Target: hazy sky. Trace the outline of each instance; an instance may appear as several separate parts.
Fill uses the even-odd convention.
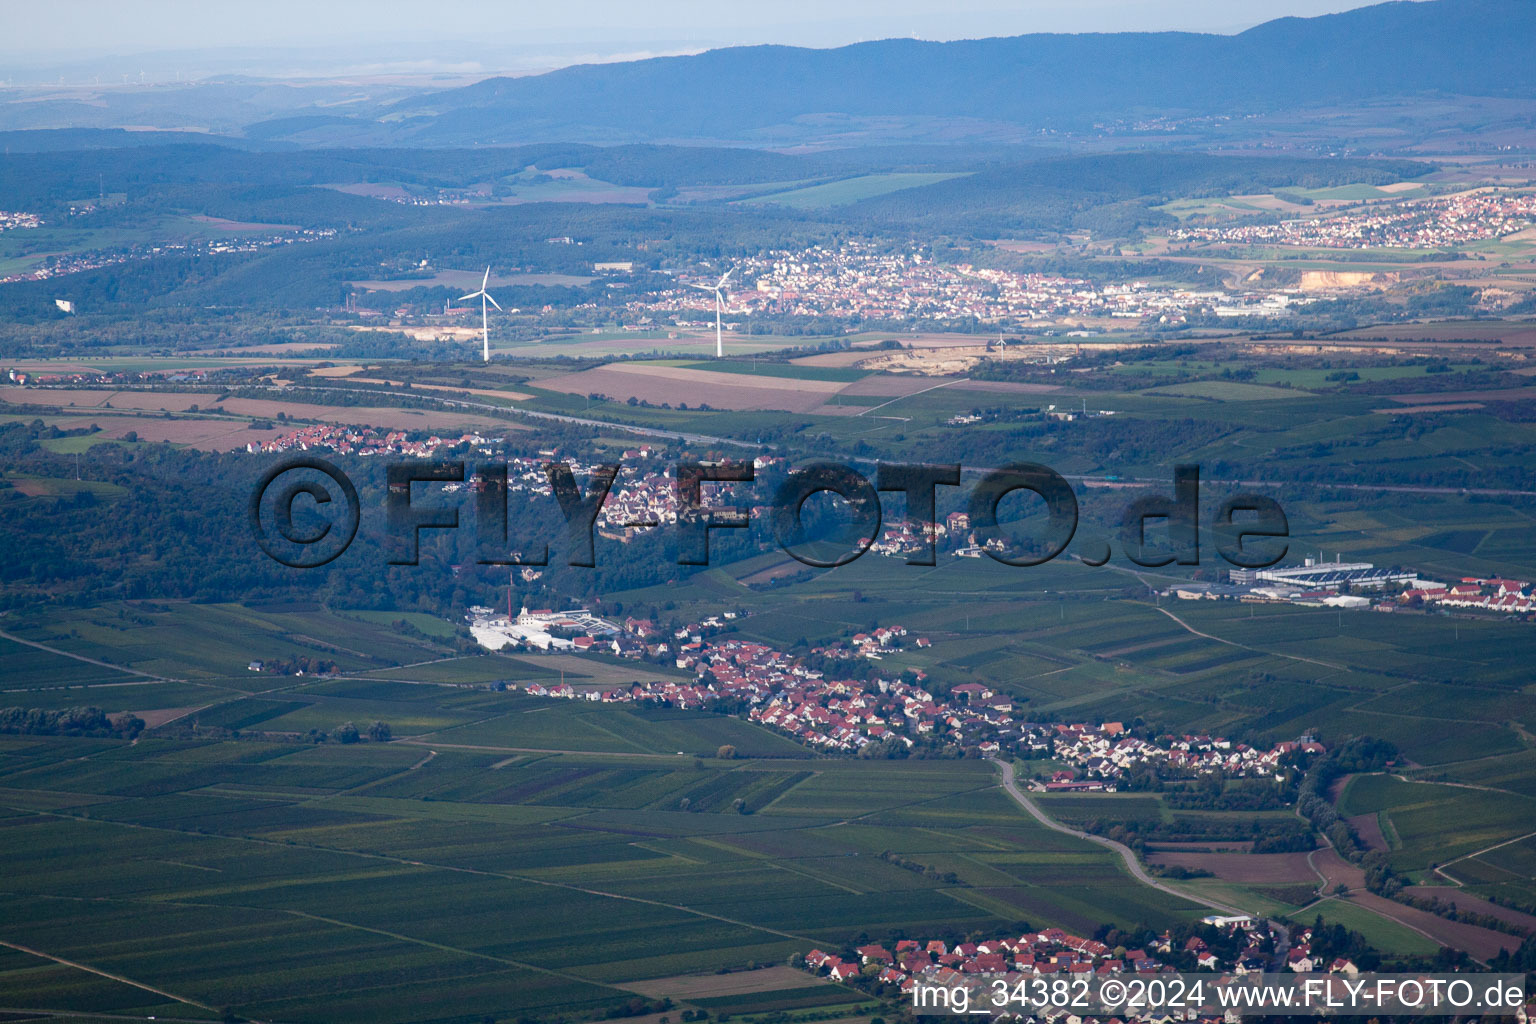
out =
[[[496,54],[536,55],[548,60],[668,52],[736,44],[770,42],[829,47],[863,39],[903,36],[943,39],[1051,31],[1185,30],[1231,32],[1283,15],[1316,15],[1364,5],[1350,0],[859,0],[639,0],[559,0],[553,3],[497,2],[490,0],[91,0],[0,0],[0,61],[16,65],[88,59],[94,56],[217,48],[318,48],[363,51],[386,46],[395,60],[418,48],[422,62],[451,64],[459,43],[464,65],[497,61]]]

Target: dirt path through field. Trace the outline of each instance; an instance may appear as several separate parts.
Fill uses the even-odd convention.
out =
[[[28,640],[0,629],[0,638],[96,666],[160,682],[177,681],[167,677],[144,672],[98,660],[40,643]]]
[[[120,975],[11,942],[0,940],[0,945],[39,958],[127,985],[167,999],[216,1013],[213,1007],[184,996],[178,995]]]

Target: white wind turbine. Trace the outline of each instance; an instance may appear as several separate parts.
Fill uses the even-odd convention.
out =
[[[715,299],[717,346],[717,358],[723,358],[723,342],[722,323],[721,319],[724,306],[724,291],[726,283],[736,268],[732,266],[719,280],[714,286],[702,285],[691,285],[697,289],[714,292]]]
[[[488,316],[487,302],[502,312],[502,307],[488,294],[487,289],[490,267],[487,266],[482,282],[482,287],[476,292],[460,297],[460,301],[476,298],[481,298],[482,305],[483,360],[489,363]]]

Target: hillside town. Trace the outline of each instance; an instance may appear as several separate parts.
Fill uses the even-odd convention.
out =
[[[1405,201],[1388,205],[1369,205],[1338,214],[1263,224],[1245,224],[1227,227],[1188,226],[1169,230],[1169,239],[1176,242],[1226,242],[1348,249],[1385,248],[1422,249],[1450,249],[1470,243],[1504,238],[1536,224],[1536,193],[1486,190],[1442,198]]]

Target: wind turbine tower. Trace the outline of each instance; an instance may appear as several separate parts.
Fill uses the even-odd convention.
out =
[[[717,346],[716,358],[723,358],[723,339],[722,316],[724,304],[725,285],[736,268],[732,266],[718,281],[714,286],[700,285],[691,285],[696,288],[714,293],[715,299]]]
[[[483,362],[489,363],[488,316],[488,304],[502,311],[502,307],[488,294],[487,289],[490,268],[488,265],[483,278],[481,288],[476,292],[460,297],[460,301],[481,298],[482,305]]]

